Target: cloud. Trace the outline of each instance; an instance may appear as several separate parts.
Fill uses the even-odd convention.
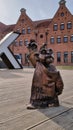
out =
[[[59,1],[61,0],[45,0],[47,1],[43,0],[0,0],[0,22],[2,22],[8,24],[12,24],[16,23],[20,15],[20,10],[21,8],[25,8],[26,10],[27,15],[34,21],[37,20],[47,19],[52,18],[55,14],[59,6]],[[73,6],[72,8],[73,2],[73,0],[66,0],[67,2],[67,4],[66,4],[69,9],[70,9],[71,13],[73,12]]]

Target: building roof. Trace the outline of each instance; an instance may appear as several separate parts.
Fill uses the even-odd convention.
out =
[[[45,19],[43,20],[33,21],[36,27],[44,26],[48,26],[52,20],[53,19]]]
[[[6,29],[6,25],[1,22],[0,23],[0,32],[2,32]]]
[[[15,26],[15,24],[11,25],[5,25],[4,23],[0,22],[0,33],[5,32],[7,32],[8,30],[8,32],[13,30],[13,29]]]

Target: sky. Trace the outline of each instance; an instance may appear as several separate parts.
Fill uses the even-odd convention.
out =
[[[53,18],[53,17],[58,9],[59,7],[59,1],[61,0],[0,0],[0,22],[1,22],[7,25],[15,24],[17,21],[20,15],[20,10],[21,8],[25,8],[26,10],[26,14],[34,21],[40,20]],[[66,5],[68,9],[69,9],[72,14],[73,14],[73,0],[66,0]]]

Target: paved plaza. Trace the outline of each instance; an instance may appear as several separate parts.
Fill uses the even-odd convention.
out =
[[[29,110],[26,109],[27,106],[29,102],[31,89],[31,85],[34,69],[32,68],[25,68],[23,69],[11,70],[5,69],[1,69],[0,72],[0,130],[73,130],[73,70],[59,70],[61,73],[64,83],[64,88],[63,93],[60,97],[59,95],[60,105],[59,107],[55,107],[43,109]]]

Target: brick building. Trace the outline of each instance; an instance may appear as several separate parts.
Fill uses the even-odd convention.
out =
[[[3,30],[0,36],[0,38],[6,34],[10,31],[20,32],[21,34],[18,39],[15,40],[15,41],[10,47],[14,54],[20,54],[21,56],[22,61],[22,65],[28,65],[27,60],[27,55],[28,51],[26,47],[27,42],[31,41],[29,40],[31,39],[35,39],[35,40],[38,44],[38,48],[44,43],[46,42],[47,43],[47,47],[52,48],[54,52],[55,61],[53,62],[57,65],[73,65],[73,16],[66,6],[66,1],[64,0],[60,0],[59,5],[59,7],[54,16],[52,19],[48,19],[36,21],[32,21],[27,14],[25,9],[23,7],[20,11],[21,13],[17,22],[15,25],[10,25]]]

